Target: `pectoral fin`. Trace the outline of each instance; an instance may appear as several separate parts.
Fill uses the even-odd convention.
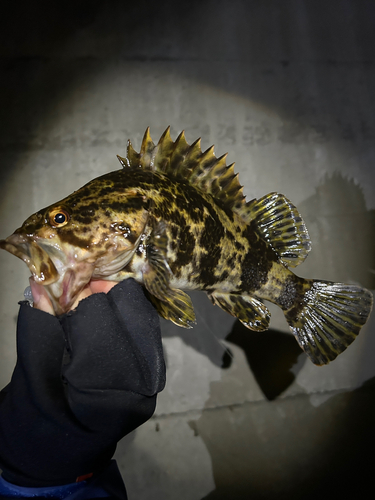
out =
[[[250,329],[256,331],[265,331],[268,327],[270,318],[270,314],[266,306],[261,302],[253,297],[246,295],[227,294],[218,292],[214,292],[208,296],[214,304],[219,306],[225,311],[234,316],[245,326]]]
[[[169,281],[172,273],[168,264],[166,256],[167,246],[168,241],[165,229],[165,224],[159,221],[153,230],[147,242],[146,255],[146,264],[143,271],[143,276],[144,284],[150,295],[150,299],[160,315],[164,318],[171,321],[177,325],[186,328],[191,328],[195,320],[195,315],[193,306],[190,297],[185,293],[180,290],[170,288]]]
[[[195,321],[195,315],[192,303],[190,297],[185,293],[180,290],[170,289],[170,292],[166,300],[162,300],[151,294],[149,295],[150,300],[156,309],[159,315],[165,319],[171,321],[178,326],[189,329],[192,328]]]

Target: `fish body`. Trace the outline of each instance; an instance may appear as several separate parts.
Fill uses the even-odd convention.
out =
[[[312,245],[304,223],[295,206],[281,194],[271,193],[258,200],[246,201],[232,165],[226,166],[226,156],[216,158],[212,148],[202,153],[199,140],[189,146],[182,132],[174,143],[167,129],[156,146],[146,130],[140,153],[136,153],[129,142],[126,158],[118,157],[123,168],[96,178],[69,196],[29,217],[15,233],[0,243],[0,248],[6,249],[26,262],[35,281],[44,285],[51,299],[56,314],[63,314],[71,308],[81,290],[90,280],[105,279],[119,281],[132,277],[144,286],[160,315],[182,327],[190,327],[195,318],[191,299],[181,290],[201,290],[207,293],[212,302],[239,319],[249,329],[261,331],[268,327],[270,315],[262,300],[269,300],[281,307],[298,342],[315,364],[325,364],[332,360],[352,342],[369,316],[372,306],[372,294],[365,289],[355,286],[300,278],[290,270],[305,259]]]

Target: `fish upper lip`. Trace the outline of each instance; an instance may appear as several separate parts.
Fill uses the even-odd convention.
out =
[[[4,240],[0,240],[0,248],[6,250],[12,254],[18,257],[22,260],[28,265],[31,261],[30,244],[32,240],[31,240],[24,236],[20,234],[15,233],[10,236]]]
[[[6,250],[26,263],[35,280],[36,281],[45,284],[54,283],[58,278],[58,272],[54,263],[47,251],[34,238],[20,234],[16,232],[4,240],[0,240],[0,249]]]

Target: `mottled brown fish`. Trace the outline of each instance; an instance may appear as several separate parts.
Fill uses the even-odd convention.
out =
[[[139,154],[128,144],[126,159],[118,156],[123,168],[96,178],[66,198],[32,215],[13,235],[0,242],[0,247],[22,259],[28,266],[35,281],[44,285],[58,315],[69,310],[82,289],[90,280],[105,279],[118,281],[132,277],[148,289],[151,300],[161,316],[183,327],[190,327],[195,318],[191,299],[181,289],[206,291],[212,302],[237,318],[250,330],[263,331],[269,326],[270,314],[262,299],[268,300],[281,307],[289,325],[299,344],[315,364],[322,365],[332,360],[354,340],[369,316],[372,306],[372,295],[368,290],[352,285],[300,278],[287,269],[303,262],[310,250],[310,239],[304,223],[295,206],[281,194],[273,193],[247,203],[232,165],[226,166],[226,155],[216,159],[212,148],[202,153],[199,139],[189,146],[183,133],[173,143],[168,128],[155,147],[147,129]]]

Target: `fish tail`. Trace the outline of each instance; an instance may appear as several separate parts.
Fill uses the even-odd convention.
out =
[[[299,286],[299,292],[293,305],[287,309],[283,308],[288,323],[300,346],[310,358],[314,364],[321,365],[326,364],[333,360],[353,342],[368,318],[372,308],[373,298],[371,292],[358,286],[332,282],[300,279]]]

